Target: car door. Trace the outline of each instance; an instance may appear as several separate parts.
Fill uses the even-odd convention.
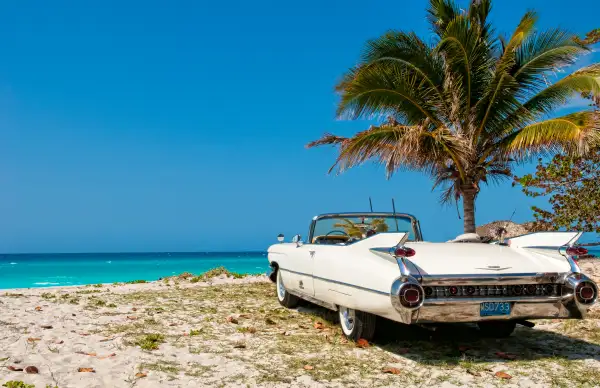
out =
[[[340,284],[339,277],[344,269],[343,260],[343,255],[344,246],[330,245],[313,245],[313,247],[317,247],[313,256],[313,273],[315,298],[328,303],[335,303],[338,299],[340,293],[344,287]]]
[[[292,264],[292,270],[289,275],[290,282],[286,282],[286,287],[308,296],[314,296],[313,265],[314,249],[307,245],[301,245],[296,247],[290,257]]]

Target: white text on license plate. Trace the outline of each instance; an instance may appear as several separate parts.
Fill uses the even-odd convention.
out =
[[[484,302],[480,304],[480,316],[487,316],[506,315],[510,315],[511,309],[511,303],[507,302]]]

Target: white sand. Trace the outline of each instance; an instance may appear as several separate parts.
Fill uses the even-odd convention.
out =
[[[117,286],[113,285],[4,290],[0,291],[0,385],[10,380],[21,381],[40,387],[159,387],[250,386],[442,386],[470,385],[487,386],[545,386],[578,377],[581,385],[600,376],[600,309],[596,305],[586,321],[539,320],[535,329],[519,328],[511,339],[470,343],[465,349],[453,353],[454,339],[444,339],[432,346],[410,339],[390,348],[386,345],[360,349],[344,340],[335,322],[324,319],[326,311],[317,307],[297,311],[280,308],[275,299],[274,287],[263,275],[241,279],[217,278],[208,283],[193,283],[183,280],[167,285],[163,282]],[[131,340],[154,331],[169,337],[154,351],[143,350]],[[582,262],[584,272],[600,281],[600,260]],[[498,351],[518,354],[518,363],[498,359]],[[23,371],[10,371],[8,367],[23,368],[37,366],[39,374],[28,374]],[[514,376],[508,384],[494,374],[504,370]],[[382,369],[391,366],[399,368],[401,375],[383,373]],[[196,337],[188,334],[194,329],[203,329]],[[324,322],[324,328],[312,327],[316,321]],[[93,368],[94,372],[79,372],[78,368]],[[441,349],[450,349],[450,356],[440,353]],[[210,285],[230,284],[223,288]],[[95,307],[100,299],[104,305]]]

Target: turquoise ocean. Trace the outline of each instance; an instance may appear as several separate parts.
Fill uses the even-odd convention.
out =
[[[248,274],[262,274],[268,271],[268,260],[265,252],[208,252],[206,253],[104,253],[82,254],[0,254],[0,289],[59,286],[122,282],[142,279],[149,281],[186,272],[200,274],[214,268],[222,266],[233,272]],[[600,250],[590,250],[590,253],[600,257]]]
[[[143,279],[149,281],[186,272],[200,274],[213,268],[222,266],[233,272],[248,274],[260,274],[268,271],[268,260],[265,252],[208,252],[206,253],[122,253],[62,254],[0,254],[0,289],[76,285],[121,282]]]

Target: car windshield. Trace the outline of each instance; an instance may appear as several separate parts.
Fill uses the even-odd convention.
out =
[[[378,233],[393,232],[408,233],[409,241],[414,241],[415,237],[413,226],[410,218],[403,216],[379,216],[360,215],[356,216],[335,216],[318,219],[315,224],[312,235],[312,243],[323,244],[331,244],[353,242],[370,236]]]

